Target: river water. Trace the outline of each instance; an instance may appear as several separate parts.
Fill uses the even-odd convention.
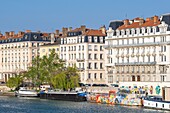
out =
[[[64,101],[50,100],[34,98],[19,97],[21,98],[13,97],[0,97],[0,113],[166,113],[164,112],[169,113],[169,111],[155,110],[150,109],[146,109],[139,107],[138,107],[118,106],[101,104],[92,103],[84,102],[74,102]]]

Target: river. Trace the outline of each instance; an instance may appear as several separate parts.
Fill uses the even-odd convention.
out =
[[[165,113],[165,112],[169,113],[169,111],[155,110],[150,109],[146,109],[139,107],[120,106],[108,105],[92,103],[84,102],[74,102],[64,101],[50,100],[34,98],[19,97],[21,98],[13,97],[6,97],[1,96],[0,99],[0,113]]]

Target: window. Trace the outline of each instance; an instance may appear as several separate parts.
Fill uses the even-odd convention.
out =
[[[132,81],[135,81],[135,76],[133,74],[132,79]]]
[[[88,50],[92,50],[92,46],[90,45],[88,45]]]
[[[88,79],[91,79],[91,73],[88,74]]]
[[[140,76],[138,74],[137,79],[137,81],[140,81]]]
[[[100,63],[100,69],[103,69],[103,63]]]
[[[97,59],[97,54],[94,54],[94,59]]]
[[[94,79],[97,79],[97,73],[94,74]]]
[[[93,59],[91,57],[91,54],[89,54],[88,58],[89,56],[89,59]]]
[[[94,68],[97,69],[97,63],[94,63]]]
[[[100,73],[100,79],[104,78],[103,77],[102,73]]]
[[[88,68],[91,69],[91,63],[89,63]]]
[[[82,46],[82,50],[84,50],[84,46]]]
[[[100,47],[100,51],[103,51],[103,47],[101,45]]]
[[[95,52],[96,51],[98,51],[97,46],[96,44],[94,47]]]
[[[103,54],[100,54],[100,59],[103,59]]]

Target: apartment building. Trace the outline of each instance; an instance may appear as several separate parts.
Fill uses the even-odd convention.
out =
[[[13,32],[5,32],[5,33],[4,37],[1,33],[0,38],[0,76],[0,80],[5,82],[9,79],[8,78],[16,75],[21,73],[27,70],[30,65],[31,67],[32,61],[38,54],[39,56],[39,46],[50,42],[49,36],[50,35],[46,33],[34,32],[29,31],[31,30],[26,30],[26,32],[18,32],[18,34],[16,34],[12,31]]]
[[[145,19],[138,17],[131,20],[127,19],[123,21],[114,20],[110,22],[109,28],[107,31],[107,36],[105,41],[106,57],[105,63],[106,69],[106,73],[108,77],[108,83],[117,83],[129,86],[137,85],[135,86],[154,85],[160,85],[165,86],[169,85],[170,79],[170,14],[164,14],[159,17],[155,16]]]
[[[82,83],[92,84],[93,83],[105,83],[106,81],[105,73],[104,68],[104,52],[103,45],[104,47],[105,38],[106,34],[105,27],[101,27],[99,30],[89,29],[85,27],[87,26],[82,26],[79,28],[77,28],[73,30],[69,29],[67,32],[67,34],[65,37],[61,38],[60,53],[60,58],[64,60],[66,62],[66,66],[74,66],[74,65],[78,68],[80,75],[80,79]]]
[[[60,50],[59,52],[61,39],[58,35],[57,37],[54,33],[51,33],[51,43],[48,43],[40,46],[40,57],[47,56],[52,52],[50,51],[54,49],[56,53],[56,55],[57,53],[59,57],[60,55]]]

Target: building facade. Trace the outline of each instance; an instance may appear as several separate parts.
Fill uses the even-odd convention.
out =
[[[0,80],[6,82],[10,76],[11,77],[12,77],[25,71],[27,71],[28,67],[31,66],[33,58],[34,59],[38,54],[39,56],[39,46],[50,42],[49,35],[45,33],[36,32],[32,32],[29,30],[25,31],[27,32],[20,32],[17,34],[16,34],[13,32],[6,32],[4,37],[1,33],[0,38],[0,76]]]
[[[60,49],[59,51],[60,47],[60,41],[61,43],[60,39],[62,38],[56,37],[54,33],[51,33],[51,43],[48,43],[40,46],[40,57],[47,56],[50,54],[51,50],[53,50],[54,49],[56,53],[56,55],[57,53],[59,57],[60,55]]]
[[[66,66],[71,66],[71,67],[75,65],[78,69],[80,74],[80,81],[83,83],[89,84],[96,83],[105,83],[106,81],[105,73],[104,68],[104,49],[103,49],[105,38],[106,33],[105,32],[105,28],[103,27],[99,30],[88,29],[84,26],[79,27],[81,28],[77,28],[73,30],[70,30],[67,32],[67,36],[61,38],[60,53],[60,58],[64,60],[66,62]]]
[[[110,22],[109,28],[107,31],[107,36],[105,42],[106,57],[105,58],[106,73],[108,77],[108,83],[117,83],[129,86],[136,85],[161,85],[166,86],[170,81],[170,14],[166,14],[159,17],[155,16],[150,18],[146,18],[146,21],[142,18],[136,18],[131,20],[127,19],[123,21],[114,21]]]

